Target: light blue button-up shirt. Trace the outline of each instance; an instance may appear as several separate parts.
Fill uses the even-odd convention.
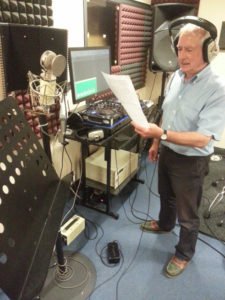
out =
[[[165,93],[165,98],[162,107],[163,112],[162,125],[163,129],[180,132],[198,132],[207,136],[212,136],[212,139],[206,147],[202,148],[176,145],[165,141],[160,142],[177,153],[189,156],[205,156],[213,153],[213,146],[214,140],[219,140],[225,126],[225,80],[213,72],[210,65],[208,65],[200,72],[189,81],[184,81],[184,74],[179,70],[174,73],[168,83]]]

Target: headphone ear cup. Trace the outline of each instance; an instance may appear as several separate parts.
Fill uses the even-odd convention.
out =
[[[210,39],[211,40],[207,42],[206,55],[207,62],[209,63],[217,56],[219,52],[219,48],[217,44],[214,40]]]

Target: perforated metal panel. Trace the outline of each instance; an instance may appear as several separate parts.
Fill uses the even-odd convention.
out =
[[[38,140],[28,124],[17,104],[16,100],[10,97],[0,102],[0,279],[1,287],[12,300],[30,300],[40,292],[45,280],[58,231],[67,195],[64,183],[59,183],[59,179],[54,169],[49,161]]]

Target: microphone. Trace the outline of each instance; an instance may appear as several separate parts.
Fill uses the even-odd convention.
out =
[[[40,60],[40,64],[43,68],[42,72],[40,76],[40,100],[39,98],[40,105],[45,105],[49,106],[55,103],[55,98],[57,95],[57,88],[56,77],[60,76],[64,70],[66,65],[66,58],[62,55],[56,55],[53,51],[47,50],[41,56]]]
[[[47,80],[45,76],[44,76],[45,78],[42,77],[43,73],[41,74],[40,83],[40,97],[39,99],[40,105],[48,106],[54,104],[55,102],[56,83],[56,79],[55,75],[54,77],[53,75],[51,80]]]

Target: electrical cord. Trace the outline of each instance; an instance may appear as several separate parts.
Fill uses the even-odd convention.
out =
[[[93,240],[97,239],[97,238],[99,235],[99,230],[98,230],[99,228],[101,232],[101,236],[98,239],[95,245],[95,251],[98,257],[99,256],[101,259],[101,251],[102,250],[98,251],[98,245],[103,237],[104,235],[104,231],[103,227],[96,222],[91,221],[90,219],[85,217],[85,216],[80,213],[78,214],[80,215],[86,220],[86,224],[87,226],[85,226],[85,237],[89,240]],[[87,233],[86,228],[88,228],[88,224],[89,222],[94,228],[96,232],[96,233],[94,237],[95,238],[90,238]]]
[[[152,219],[152,218],[149,214],[150,206],[151,192],[152,194],[151,188],[154,178],[157,167],[157,165],[156,163],[153,172],[153,173],[150,184],[150,188],[146,185],[148,187],[149,195],[149,199],[147,212],[143,212],[134,208],[135,203],[137,196],[137,189],[136,189],[134,198],[133,199],[132,204],[131,201],[131,197],[129,197],[129,201],[131,209],[131,212],[134,217],[142,222],[146,222],[148,218]],[[128,218],[124,205],[123,207],[125,214],[130,221],[135,224],[140,224],[140,222],[137,223],[132,221],[130,218]],[[145,216],[145,218],[142,218],[135,214],[135,212],[141,214]],[[143,160],[144,162],[146,158],[144,157],[142,162],[143,164]],[[144,167],[146,171],[146,163],[144,166]],[[147,174],[146,177],[147,178],[148,178]]]
[[[143,231],[141,231],[139,240],[137,245],[136,250],[133,257],[128,265],[122,273],[119,278],[116,285],[116,300],[120,299],[119,298],[119,285],[122,279],[128,271],[130,267],[131,267],[135,260],[137,256],[138,252],[140,248],[142,238],[143,234]]]
[[[123,266],[124,262],[124,257],[121,251],[120,252],[121,259],[119,265],[119,269],[111,276],[96,286],[94,290],[92,292],[88,299],[89,300],[91,300],[91,296],[93,296],[93,295],[96,291],[98,289],[105,284],[111,280],[115,277],[116,277],[117,273],[118,275]],[[118,266],[118,265],[119,264],[115,265]]]
[[[154,75],[154,78],[151,90],[149,97],[150,100],[152,96],[152,95],[156,82],[156,80],[158,72],[157,71]]]
[[[130,267],[133,263],[136,257],[138,250],[140,246],[141,240],[141,238],[140,238],[138,246],[135,254],[133,258],[128,266],[124,271],[120,277],[117,283],[116,293],[117,295],[116,299],[118,299],[118,296],[119,284],[122,278],[127,272]],[[223,257],[225,258],[225,256],[222,252],[218,250],[209,243],[205,241],[199,237],[198,238],[199,240],[204,243],[209,247],[215,251]],[[154,179],[156,168],[156,164],[153,173],[152,179],[150,183],[150,186],[148,187],[150,195],[152,193],[151,186],[152,188],[153,177]],[[172,233],[173,234],[178,237],[180,236],[173,230]],[[150,201],[149,202],[148,207],[148,211],[147,215],[149,215],[149,213]],[[145,167],[146,174],[146,178],[148,177],[147,174],[147,170]],[[136,200],[136,194],[138,193],[135,193],[134,201]],[[141,237],[142,237],[143,232],[142,231]],[[155,195],[158,197],[159,197],[159,195]],[[133,205],[130,207],[133,208]],[[177,223],[176,226],[179,226]],[[138,218],[136,215],[134,216]],[[128,220],[130,220],[131,221],[129,217]],[[152,216],[151,219],[153,219]],[[132,203],[134,204],[134,202]],[[150,197],[149,199],[150,200]],[[133,209],[132,210],[133,212]],[[127,217],[127,214],[126,215]]]
[[[220,255],[224,258],[225,258],[225,255],[220,251],[213,246],[208,242],[198,236],[197,239],[209,247]],[[172,232],[175,236],[179,237],[179,235],[173,230]],[[178,224],[176,224],[176,227],[180,227],[180,225]],[[221,242],[222,242],[223,245],[225,245],[223,241],[219,240]]]
[[[139,211],[136,209],[134,209],[134,205],[135,201],[134,200],[131,207],[131,211],[133,215],[134,216],[141,221],[145,221],[146,222],[148,218],[152,219],[152,218],[149,213],[150,209],[150,204],[152,192],[152,189],[151,189],[155,175],[156,169],[157,169],[157,165],[156,162],[153,170],[153,174],[151,178],[150,184],[149,188],[146,183],[146,187],[148,188],[149,194],[149,200],[148,205],[147,212],[148,213]],[[138,216],[134,214],[134,211],[138,212],[144,215],[145,217],[146,218],[141,218]],[[145,177],[148,178],[148,176]],[[145,168],[146,170],[146,165]]]
[[[76,208],[77,213],[82,217],[85,219],[86,223],[84,233],[85,238],[88,240],[95,240],[98,236],[98,228],[95,222],[91,221],[90,219],[86,217]],[[92,225],[95,231],[96,232],[94,237],[91,238],[88,231],[89,231],[89,226],[91,225]],[[90,225],[89,224],[90,222]]]
[[[61,227],[62,225],[67,218],[74,209],[77,198],[79,197],[78,194],[81,183],[81,176],[78,184],[78,185],[76,189],[76,190],[75,192],[73,188],[70,184],[70,191],[74,194],[73,201],[73,202],[70,209],[68,211],[64,216],[61,222]],[[70,162],[71,170],[71,174],[73,173],[72,166],[72,161],[70,157],[66,148],[66,145],[68,144],[64,144],[63,147],[63,148],[67,155]],[[63,168],[63,154],[62,157],[62,167],[61,171]],[[82,172],[81,175],[82,177]]]
[[[119,278],[117,282],[116,289],[116,299],[118,300],[119,298],[119,285],[122,279],[126,274],[134,262],[137,256],[138,252],[140,248],[141,242],[143,235],[143,231],[140,231],[140,237],[137,245],[136,250],[133,257],[128,265]],[[149,189],[149,198],[147,210],[146,217],[144,220],[134,214],[133,211],[134,210],[133,206],[131,206],[131,210],[134,217],[138,219],[143,221],[147,221],[147,220],[150,215],[149,216],[150,205],[151,193]],[[150,183],[150,187],[152,184],[154,176],[152,176],[151,182]],[[154,175],[155,173],[156,168],[155,166],[153,175]],[[134,201],[136,198],[136,194],[135,192],[135,196]],[[137,224],[132,221],[131,221],[132,223]],[[131,218],[127,219],[130,220],[130,219]],[[133,203],[134,205],[134,202]]]
[[[104,235],[104,231],[102,227],[102,226],[97,223],[90,220],[91,219],[86,218],[83,216],[87,222],[87,224],[89,223],[93,226],[96,231],[96,234],[94,238],[92,238],[85,236],[89,239],[87,240],[93,240],[97,238],[99,234],[99,228],[101,231],[101,235],[98,239],[95,245],[95,251],[97,255],[100,259],[104,266],[112,268],[118,267],[118,265],[119,265],[119,269],[111,276],[105,280],[97,286],[95,288],[92,292],[88,299],[90,300],[92,295],[96,292],[96,290],[111,280],[119,273],[122,268],[124,261],[124,257],[121,248],[121,246],[117,240],[117,242],[119,246],[119,251],[121,259],[119,264],[109,264],[106,263],[106,257],[105,253],[106,249],[107,246],[104,246],[100,251],[99,253],[98,249],[98,245],[103,237]],[[82,216],[83,215],[79,212],[80,215]],[[86,230],[86,225],[85,228]]]
[[[211,229],[207,221],[207,219],[203,218],[204,222],[204,223],[209,231],[211,232],[212,236],[222,243],[224,246],[225,244],[225,243],[222,239],[218,237],[216,233]],[[204,201],[204,199],[208,201],[209,205],[210,204],[210,200],[206,197],[203,197],[202,201]]]

